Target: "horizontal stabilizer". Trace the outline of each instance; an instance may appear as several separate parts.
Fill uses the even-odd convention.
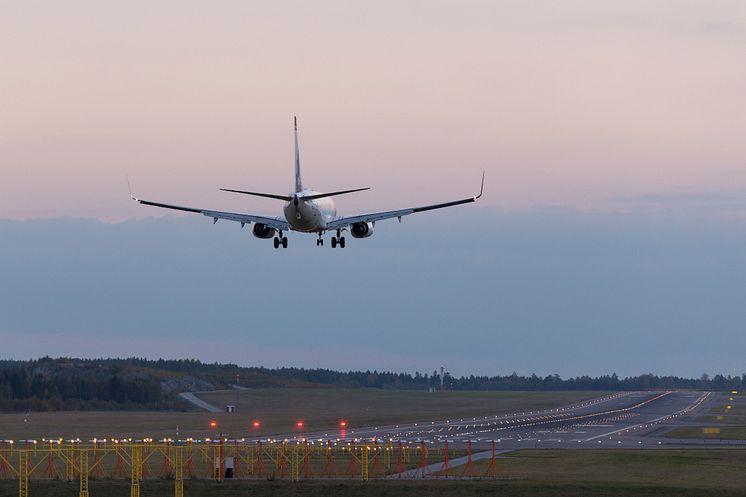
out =
[[[284,195],[280,195],[264,193],[253,192],[237,190],[229,189],[219,189],[222,191],[237,193],[256,196],[275,199],[279,200],[290,201],[294,198],[293,197]]]
[[[371,189],[367,186],[366,188],[362,188],[340,191],[325,193],[321,193],[303,196],[298,195],[298,199],[307,201],[312,200],[339,195],[362,191]],[[219,189],[222,191],[237,193],[281,200],[291,202],[294,198],[293,196],[279,195],[265,193],[253,192],[230,189]]]
[[[299,197],[303,200],[312,200],[322,198],[329,197],[351,193],[361,191],[370,190],[370,187],[361,188],[334,192],[316,194],[305,196]]]

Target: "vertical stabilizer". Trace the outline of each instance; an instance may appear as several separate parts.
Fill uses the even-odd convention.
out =
[[[295,154],[295,191],[300,193],[303,189],[300,168],[299,149],[298,140],[297,119],[294,115],[294,132]]]

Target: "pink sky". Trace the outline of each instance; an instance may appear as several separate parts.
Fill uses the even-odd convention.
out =
[[[614,198],[653,194],[746,195],[746,3],[742,1],[406,1],[244,2],[0,2],[0,218],[77,216],[120,219],[164,214],[128,201],[124,176],[129,174],[140,196],[202,207],[279,214],[280,206],[268,200],[241,198],[216,191],[221,186],[284,193],[292,184],[292,115],[299,115],[304,181],[319,190],[371,186],[373,190],[337,201],[341,212],[405,206],[473,194],[482,170],[487,170],[488,190],[484,205],[513,209],[552,205],[600,209],[625,209]]]

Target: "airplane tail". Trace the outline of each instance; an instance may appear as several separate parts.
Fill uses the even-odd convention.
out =
[[[367,190],[371,188],[362,188],[324,193],[315,193],[303,196],[298,195],[303,189],[301,177],[300,166],[298,138],[297,121],[297,117],[294,116],[294,134],[295,156],[295,195],[290,196],[240,190],[220,188],[223,191],[287,201],[294,201],[303,200],[307,201]]]
[[[303,190],[301,175],[300,167],[299,150],[298,137],[297,122],[297,118],[298,117],[294,116],[294,133],[295,155],[295,192],[298,193]]]

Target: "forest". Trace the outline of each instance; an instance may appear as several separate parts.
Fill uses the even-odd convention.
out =
[[[182,409],[186,407],[178,398],[179,392],[224,389],[236,384],[243,387],[260,388],[278,387],[321,388],[440,389],[441,379],[437,371],[430,374],[417,372],[337,371],[328,369],[241,367],[234,364],[204,363],[192,359],[170,360],[152,360],[140,358],[114,359],[44,358],[26,361],[0,360],[0,411],[47,410],[138,409]],[[455,377],[445,372],[442,387],[448,390],[585,390],[606,391],[662,389],[693,389],[719,391],[741,390],[746,383],[746,375],[730,376],[702,374],[698,379],[646,374],[622,378],[614,374],[593,377],[581,376],[564,379],[557,375],[539,376],[522,376],[515,373],[502,376],[467,376]]]

